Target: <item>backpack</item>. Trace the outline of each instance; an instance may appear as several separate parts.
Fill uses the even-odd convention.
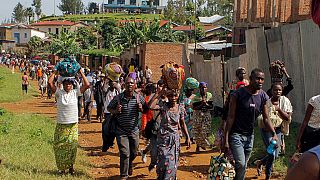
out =
[[[320,26],[320,0],[312,0],[311,13],[313,21]]]
[[[172,89],[181,89],[183,83],[184,77],[184,69],[180,66],[174,62],[169,62],[159,67],[162,68],[162,76],[164,77],[164,81],[167,86],[167,88]]]
[[[160,127],[157,121],[158,116],[159,118],[160,113],[160,111],[155,118],[147,122],[146,126],[144,130],[143,135],[145,138],[149,139],[154,135],[156,135]]]

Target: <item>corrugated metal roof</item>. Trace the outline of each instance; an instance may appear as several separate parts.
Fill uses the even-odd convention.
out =
[[[223,19],[225,17],[223,16],[218,15],[214,15],[210,17],[199,17],[199,21],[202,23],[211,24],[219,21]]]
[[[232,43],[220,43],[216,44],[204,43],[198,43],[199,45],[203,47],[203,49],[208,50],[222,50],[223,48],[227,48],[232,47]]]

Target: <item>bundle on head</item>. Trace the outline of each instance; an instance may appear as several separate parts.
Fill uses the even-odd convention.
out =
[[[180,66],[174,62],[169,62],[159,67],[162,68],[162,73],[163,79],[167,88],[170,89],[181,89],[183,83],[184,77],[185,76],[183,66]]]
[[[114,62],[110,63],[105,66],[105,70],[108,77],[110,79],[113,81],[119,81],[119,79],[121,75],[123,72],[122,67],[118,64]]]
[[[55,65],[54,69],[58,71],[61,76],[66,77],[71,77],[75,76],[78,71],[79,71],[81,67],[79,63],[73,58],[69,57],[64,59]]]
[[[276,61],[275,61],[271,63],[269,68],[270,74],[272,79],[282,79],[283,75],[282,67],[284,67],[284,63],[278,60]]]

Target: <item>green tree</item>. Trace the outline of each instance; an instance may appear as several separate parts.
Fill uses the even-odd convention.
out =
[[[95,33],[94,33],[92,28],[82,27],[78,29],[77,29],[76,33],[77,37],[77,40],[80,44],[81,49],[85,50],[86,49],[95,49],[97,44],[97,37]]]
[[[26,21],[25,15],[25,11],[24,8],[20,2],[15,6],[15,7],[13,11],[12,15],[15,21],[15,22],[20,23],[22,23]]]
[[[99,8],[97,4],[98,3],[92,2],[90,2],[88,8],[88,10],[90,14],[94,14],[99,12]]]
[[[112,20],[106,20],[101,26],[101,28],[99,28],[99,32],[103,38],[104,40],[104,48],[112,50],[115,46],[115,38],[119,32],[116,21]]]
[[[28,56],[31,57],[36,56],[42,49],[44,44],[40,37],[36,36],[32,36],[27,44],[28,51],[27,52]]]
[[[187,17],[185,6],[185,1],[183,0],[176,0],[175,3],[175,12],[174,21],[180,24],[185,24],[186,22],[186,17],[187,19],[186,15]]]
[[[37,16],[38,21],[40,17],[42,12],[41,8],[42,4],[41,0],[33,0],[33,2],[32,6],[36,7],[35,8],[35,13]]]
[[[32,7],[29,7],[25,9],[25,16],[28,17],[28,23],[32,22],[31,21],[31,18],[35,17],[34,16],[34,12]]]
[[[61,2],[58,7],[63,13],[64,14],[79,14],[83,12],[84,10],[84,5],[82,1],[83,0],[61,0]]]
[[[80,47],[76,40],[77,40],[75,32],[65,31],[67,32],[61,31],[60,35],[56,36],[52,36],[52,41],[50,45],[48,47],[48,51],[53,54],[62,57],[67,57],[71,55],[75,55],[79,53],[80,53],[81,48]]]
[[[172,20],[174,19],[175,15],[175,9],[173,0],[168,0],[166,8],[164,10],[164,15],[165,19]]]

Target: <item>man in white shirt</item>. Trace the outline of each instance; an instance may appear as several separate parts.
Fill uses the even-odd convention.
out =
[[[146,66],[145,75],[146,79],[146,83],[150,83],[151,81],[152,73],[151,68],[150,70],[148,66]]]

